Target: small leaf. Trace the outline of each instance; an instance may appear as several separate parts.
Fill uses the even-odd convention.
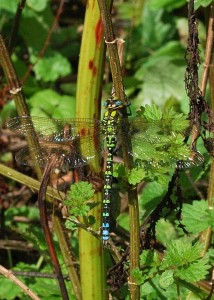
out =
[[[66,220],[65,223],[65,227],[70,230],[72,230],[77,229],[77,225],[71,221],[72,219],[72,217],[68,217],[70,218]]]
[[[143,266],[158,266],[160,263],[160,259],[157,254],[158,253],[150,250],[143,250],[140,256],[140,265]]]
[[[205,279],[206,275],[209,273],[210,265],[208,265],[208,260],[206,257],[202,257],[204,258],[201,258],[187,266],[180,268],[175,271],[175,276],[176,276],[188,282],[197,282],[197,281]]]
[[[194,234],[199,233],[213,224],[212,214],[212,210],[208,210],[208,205],[207,201],[203,200],[199,200],[201,201],[195,201],[194,200],[192,204],[185,204],[183,205],[182,214],[183,219],[182,220],[182,224],[185,225],[185,229],[189,232],[193,233]]]
[[[70,187],[70,191],[68,193],[69,199],[74,200],[86,201],[92,198],[95,192],[93,188],[92,184],[87,182],[82,181],[71,185]]]
[[[146,278],[146,276],[145,276],[141,273],[143,272],[136,268],[131,271],[131,275],[135,281],[137,285],[139,285],[143,284]]]
[[[146,175],[146,173],[144,169],[142,168],[138,169],[140,168],[133,168],[129,173],[128,178],[128,182],[133,185],[135,185],[139,183],[143,180]]]
[[[201,257],[202,245],[198,243],[193,244],[187,240],[175,240],[169,244],[168,248],[165,252],[165,255],[159,268],[163,270],[167,268],[173,269],[174,273],[174,277],[180,278],[188,282],[193,282],[204,279],[207,274],[210,267],[208,264],[208,257]]]
[[[145,106],[145,110],[143,114],[143,115],[147,121],[152,122],[150,121],[154,121],[161,120],[163,115],[161,110],[154,104],[150,105],[152,106],[146,105]]]
[[[68,60],[63,56],[60,53],[52,51],[49,50],[46,54],[46,56],[42,57],[34,67],[35,75],[38,80],[42,80],[46,82],[50,81],[54,81],[59,78],[59,77],[68,75],[71,71],[71,66]],[[37,59],[36,58],[35,55],[33,61]],[[34,55],[30,56],[33,57],[33,56]]]
[[[173,270],[168,270],[164,271],[161,275],[161,276],[159,280],[159,284],[161,288],[166,289],[171,285],[174,283],[174,276],[173,278],[174,273]]]

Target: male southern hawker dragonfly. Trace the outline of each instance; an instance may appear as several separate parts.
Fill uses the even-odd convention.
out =
[[[57,154],[59,158],[59,164],[65,166],[67,170],[82,167],[90,163],[91,160],[99,156],[103,149],[107,149],[108,154],[107,158],[104,182],[103,216],[102,235],[104,243],[108,241],[109,235],[110,202],[112,201],[113,160],[113,155],[120,152],[120,137],[124,142],[129,134],[132,144],[129,154],[133,157],[134,166],[147,170],[152,167],[155,169],[164,166],[175,167],[182,169],[200,165],[204,160],[202,155],[197,151],[192,149],[184,144],[183,141],[188,123],[182,122],[175,118],[164,118],[164,114],[158,121],[149,121],[141,116],[131,119],[119,119],[114,108],[107,111],[103,121],[90,119],[52,119],[40,117],[34,117],[24,116],[11,119],[8,123],[8,128],[25,136],[29,135],[35,129],[41,150],[41,157],[30,158],[29,148],[25,147],[18,152],[16,156],[16,160],[23,164],[29,165],[40,164],[44,169],[44,162],[47,162],[53,153]]]

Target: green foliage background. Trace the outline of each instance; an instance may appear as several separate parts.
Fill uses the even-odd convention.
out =
[[[117,0],[114,4],[116,35],[124,34],[126,42],[124,65],[124,81],[126,92],[132,104],[132,111],[134,116],[138,107],[147,104],[155,104],[163,109],[173,106],[180,113],[187,115],[189,109],[184,84],[184,76],[186,64],[184,59],[187,37],[187,2],[183,0],[152,0],[144,2],[138,1],[134,4],[130,0],[123,2]],[[54,8],[49,0],[27,0],[21,20],[20,29],[12,56],[18,75],[22,80],[29,64],[36,64],[23,87],[31,115],[58,118],[75,118],[75,104],[77,69],[82,30],[84,6],[81,1],[77,1],[77,12],[67,10],[66,15],[61,18],[51,37],[51,40],[44,54],[37,62],[38,56],[45,43],[46,38],[54,17],[53,12]],[[163,260],[154,253],[143,251],[141,258],[141,263],[145,270],[135,270],[135,275],[142,287],[142,299],[173,299],[177,298],[176,285],[179,280],[183,280],[189,283],[205,279],[208,274],[209,263],[213,258],[213,252],[204,258],[200,258],[200,245],[196,241],[200,232],[209,227],[213,228],[213,211],[208,208],[206,201],[199,201],[198,197],[189,186],[186,175],[182,173],[181,180],[186,202],[183,209],[183,222],[190,236],[184,241],[184,234],[177,226],[174,214],[168,220],[162,219],[157,223],[157,239],[166,249]],[[38,220],[38,214],[34,207],[23,207],[19,208],[13,207],[7,211],[6,218],[8,227],[24,239],[33,243],[39,254],[36,261],[30,264],[23,262],[11,262],[11,266],[15,269],[51,272],[51,267],[46,257],[47,253],[41,229],[21,224],[14,225],[12,221],[13,217],[19,215]],[[170,176],[160,172],[158,180],[148,183],[139,198],[140,208],[140,213],[143,218],[149,215],[160,201],[167,188]],[[61,299],[55,281],[46,279],[27,278],[23,280],[44,299]],[[0,29],[7,43],[11,28],[18,0],[0,0]],[[11,300],[17,297],[21,299],[27,299],[18,288],[4,278],[0,278],[1,291],[0,298]],[[13,102],[7,101],[0,113],[0,124],[4,125],[7,120],[16,114]],[[207,167],[190,170],[193,181],[207,180],[208,176]],[[203,61],[206,36],[204,20],[199,21],[199,32],[201,57]],[[203,299],[204,293],[194,292],[191,286],[182,285],[181,291],[182,299],[187,299],[191,290],[193,299]],[[141,168],[139,176],[134,168],[129,176],[130,183],[135,184],[139,181],[137,176],[144,177],[145,173]],[[119,216],[118,223],[128,229],[128,216],[124,213]],[[106,73],[103,95],[108,95],[111,88],[111,83]],[[202,10],[209,5],[212,1],[205,0],[196,2],[196,7]],[[83,214],[90,209],[90,203],[84,204],[78,208],[79,214]],[[120,292],[124,299],[128,299],[128,288],[123,288]],[[115,173],[119,178],[124,171],[115,167]],[[199,141],[198,147],[208,161],[205,151]],[[72,199],[66,204],[71,208]],[[76,239],[73,243],[77,252]],[[89,189],[87,194],[93,196]]]

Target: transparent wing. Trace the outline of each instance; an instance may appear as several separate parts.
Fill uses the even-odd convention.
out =
[[[171,165],[181,169],[188,168],[202,164],[204,160],[203,155],[199,152],[192,149],[183,142],[187,131],[189,135],[188,121],[181,124],[181,122],[177,123],[172,119],[167,119],[154,122],[151,123],[145,122],[138,118],[139,119],[127,120],[123,120],[118,126],[118,136],[122,136],[122,144],[126,139],[127,135],[131,136],[132,147],[129,153],[133,158],[154,166],[163,165]]]
[[[25,136],[30,135],[35,130],[36,134],[37,134],[41,150],[41,157],[36,157],[33,162],[30,153],[29,148],[22,149],[16,156],[16,160],[25,165],[31,165],[38,163],[42,166],[50,157],[52,153],[57,153],[58,157],[58,162],[64,160],[63,164],[67,164],[72,168],[83,166],[87,164],[89,160],[96,156],[100,149],[100,123],[98,120],[88,119],[51,119],[39,117],[33,117],[23,116],[21,117],[17,117],[12,119],[8,122],[7,127]]]
[[[49,147],[41,147],[41,156],[31,157],[28,147],[24,147],[17,153],[15,157],[18,162],[23,165],[27,165],[32,167],[36,164],[40,164],[39,165],[44,168],[45,165],[49,160],[53,154],[57,154],[56,157],[56,163],[57,167],[60,167],[65,166],[67,170],[68,169],[82,167],[88,164],[88,160],[89,158],[81,156],[76,152],[68,152],[64,150],[61,148],[56,149]]]
[[[33,132],[34,130],[37,134],[38,138],[42,139],[45,141],[53,141],[58,142],[65,141],[69,141],[73,140],[78,137],[85,138],[89,137],[95,139],[100,132],[100,128],[99,128],[101,124],[99,120],[87,119],[52,119],[40,117],[20,116],[22,117],[17,117],[10,120],[7,125],[8,128],[14,131],[16,131],[25,136],[29,133]]]

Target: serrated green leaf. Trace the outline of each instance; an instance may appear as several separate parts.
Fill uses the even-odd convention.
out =
[[[200,6],[206,7],[212,3],[214,1],[212,0],[197,0],[196,2],[195,0],[195,4],[194,7],[196,11]]]
[[[129,184],[135,185],[139,183],[143,180],[146,175],[146,173],[144,169],[142,167],[141,169],[137,168],[134,168],[129,172],[128,179]]]
[[[207,257],[201,257],[202,245],[198,243],[193,244],[187,240],[175,240],[169,244],[164,257],[161,264],[160,269],[165,269],[169,268],[174,270],[174,276],[175,276],[184,280],[188,282],[192,282],[197,281],[203,279],[207,274],[210,267],[208,264],[208,260]]]
[[[72,184],[70,188],[70,190],[67,194],[67,198],[64,202],[65,205],[69,206],[69,212],[71,215],[78,216],[84,216],[90,211],[91,207],[90,208],[90,203],[86,201],[92,198],[95,192],[91,184],[87,182],[77,182],[79,183]]]
[[[141,270],[140,270],[136,268],[134,269],[132,269],[131,274],[131,275],[134,279],[137,285],[139,285],[143,284],[146,278],[147,277],[143,275]]]
[[[180,266],[187,265],[187,264],[196,260],[200,257],[202,249],[202,245],[196,242],[193,246],[190,241],[186,240],[175,240],[170,243],[165,253],[164,260],[163,258],[162,264],[164,267],[173,266],[171,265]]]
[[[161,110],[154,104],[150,105],[152,106],[146,105],[145,104],[145,109],[143,115],[148,122],[150,122],[154,121],[161,120],[163,115]]]
[[[28,10],[24,10],[24,14],[22,20],[20,24],[20,33],[26,44],[28,45],[30,54],[32,52],[32,48],[38,55],[38,51],[40,51],[44,45],[44,43],[47,37],[48,31],[48,27],[49,29],[53,20],[53,14],[52,16],[49,10],[48,10],[46,14],[38,14],[34,11],[29,9]],[[34,57],[34,63],[36,61],[36,57]],[[30,56],[30,59],[33,59],[33,57]],[[49,11],[49,16],[48,14]],[[50,68],[49,71],[50,73]]]
[[[195,201],[194,200],[192,204],[185,204],[183,205],[182,214],[182,224],[185,225],[185,229],[189,232],[194,233],[192,234],[199,233],[210,226],[213,226],[213,220],[211,215],[210,218],[208,214],[212,212],[208,210],[208,205],[207,201],[203,200],[199,200],[201,201]]]
[[[150,182],[152,183],[148,183],[143,190],[143,192],[140,196],[139,202],[143,209],[146,209],[145,216],[149,215],[150,213],[157,205],[159,203],[167,189],[167,185],[163,186],[163,185],[156,182]]]
[[[61,95],[54,91],[50,89],[44,89],[44,90],[36,92],[33,96],[28,99],[28,102],[30,106],[30,110],[32,115],[37,116],[37,115],[51,118],[50,117],[58,119],[63,118],[74,118],[75,116],[75,100],[72,96]]]
[[[60,103],[61,99],[61,95],[60,95],[56,92],[54,90],[48,89],[44,89],[46,90],[39,91],[33,95],[33,96],[28,99],[28,103],[29,103],[31,107],[43,107],[43,111],[50,110],[48,111],[53,110],[53,107]]]
[[[159,284],[161,288],[166,289],[171,285],[174,283],[174,276],[173,278],[174,273],[173,270],[168,270],[164,271],[161,275],[161,276],[159,280]]]
[[[69,194],[69,198],[72,201],[76,199],[80,201],[82,201],[80,200],[86,201],[92,198],[95,192],[91,183],[82,181],[71,185],[70,188]]]
[[[197,281],[205,279],[206,275],[209,273],[210,265],[208,265],[208,259],[204,257],[203,257],[187,266],[180,268],[175,271],[175,275],[181,279],[186,281],[189,282],[197,282]]]
[[[142,27],[141,32],[142,30],[141,37],[145,48],[148,47],[148,49],[154,49],[154,51],[167,41],[172,37],[175,31],[175,29],[172,25],[174,20],[173,16],[171,16],[170,21],[170,23],[163,20],[164,12],[163,8],[156,11],[149,8],[149,5],[145,5],[142,16],[142,23],[146,25]]]

